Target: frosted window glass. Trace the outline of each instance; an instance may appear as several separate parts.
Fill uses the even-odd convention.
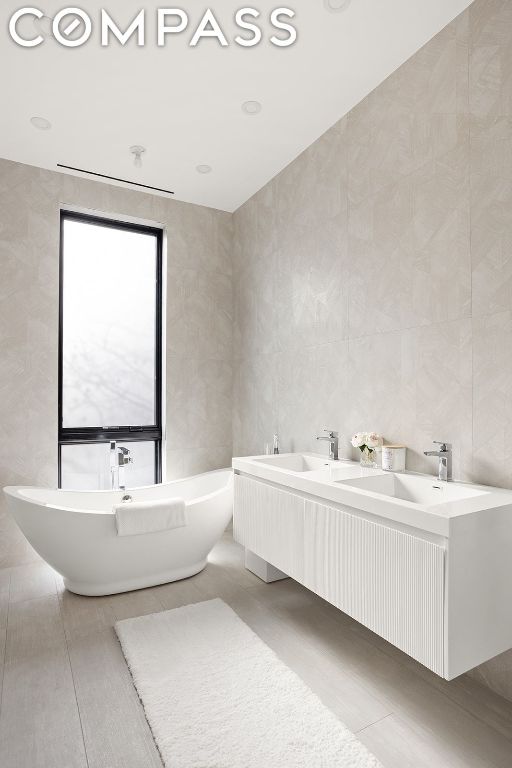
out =
[[[63,234],[63,293],[62,426],[66,428],[155,425],[156,421],[155,405],[157,237],[150,233],[141,233],[65,219]]]
[[[111,486],[110,459],[110,443],[88,443],[86,444],[70,444],[61,446],[61,488],[68,490],[109,490]],[[123,468],[124,473],[124,484],[126,488],[132,488],[155,484],[155,443],[148,441],[140,442],[118,442],[117,446],[127,447],[134,462]]]

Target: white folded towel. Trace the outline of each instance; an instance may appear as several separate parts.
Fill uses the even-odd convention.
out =
[[[161,500],[140,502],[126,502],[112,506],[116,517],[117,531],[118,536],[128,536],[163,531],[186,526],[187,522],[185,501],[179,497]]]

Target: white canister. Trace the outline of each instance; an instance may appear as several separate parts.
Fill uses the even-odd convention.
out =
[[[382,469],[388,471],[401,471],[405,470],[406,456],[406,447],[401,445],[384,445],[382,448]]]

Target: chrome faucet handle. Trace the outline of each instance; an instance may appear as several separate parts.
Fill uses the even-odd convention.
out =
[[[117,450],[118,464],[121,467],[125,466],[129,464],[133,463],[133,458],[130,454],[130,450],[123,446],[117,446]]]
[[[327,437],[320,436],[315,439],[322,441],[329,442],[330,446],[329,457],[333,460],[338,460],[339,458],[338,452],[339,440],[339,432],[327,429],[322,430],[327,433]]]
[[[433,441],[434,444],[441,446],[440,448],[440,452],[445,453],[451,452],[452,450],[452,444],[444,441]]]

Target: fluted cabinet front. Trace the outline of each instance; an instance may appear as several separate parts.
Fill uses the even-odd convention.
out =
[[[390,642],[438,674],[443,676],[444,624],[444,586],[445,550],[442,545],[350,512],[319,503],[260,481],[237,475],[235,481],[234,535],[237,541]]]
[[[291,492],[283,491],[270,485],[241,476],[235,475],[234,498],[234,518],[233,522],[234,538],[248,549],[299,582],[303,583],[304,567],[304,498]]]
[[[304,519],[304,585],[358,621],[438,674],[443,675],[444,556],[444,547],[430,541],[336,508],[306,500]]]

